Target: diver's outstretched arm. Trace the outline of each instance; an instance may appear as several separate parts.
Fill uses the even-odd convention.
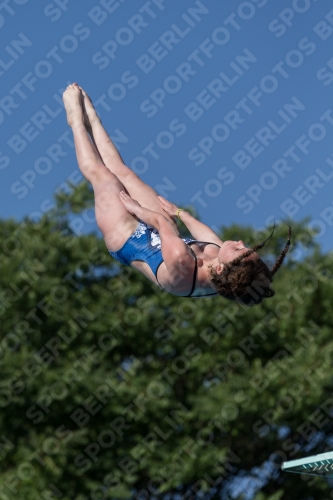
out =
[[[195,240],[214,243],[220,245],[224,243],[216,234],[213,230],[203,223],[199,221],[188,212],[184,210],[179,211],[178,207],[161,196],[158,196],[161,206],[166,213],[173,217],[178,215],[181,220],[189,230]]]

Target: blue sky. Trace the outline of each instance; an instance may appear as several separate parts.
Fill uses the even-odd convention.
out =
[[[298,220],[310,215],[320,230],[318,240],[326,251],[330,249],[333,232],[333,100],[333,6],[329,0],[234,1],[188,0],[179,2],[168,0],[135,1],[123,0],[33,2],[29,0],[9,0],[1,4],[0,25],[2,44],[0,51],[0,130],[1,218],[17,218],[47,210],[55,190],[66,183],[69,177],[78,181],[76,158],[60,97],[67,84],[76,80],[90,94],[110,135],[117,138],[122,157],[145,181],[175,203],[194,206],[205,223],[215,228],[235,223],[263,228],[273,220],[284,220],[288,215]]]

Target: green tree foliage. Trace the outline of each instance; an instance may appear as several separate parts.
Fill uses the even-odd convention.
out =
[[[0,499],[54,499],[72,500],[138,498],[221,498],[268,500],[314,498],[329,498],[329,483],[324,479],[281,473],[280,462],[326,451],[332,446],[332,424],[333,406],[331,369],[333,356],[332,327],[332,255],[323,255],[306,228],[306,221],[293,224],[293,245],[289,258],[275,278],[276,295],[259,306],[248,309],[220,298],[201,300],[176,298],[162,291],[129,267],[123,267],[111,259],[100,236],[83,215],[92,202],[92,193],[83,185],[69,198],[58,198],[53,210],[38,220],[18,222],[7,220],[0,222],[1,242],[0,444]],[[281,224],[261,254],[269,260],[275,260],[287,240],[287,226]],[[225,238],[240,237],[249,245],[262,241],[269,233],[256,234],[252,228],[235,226],[221,229]]]

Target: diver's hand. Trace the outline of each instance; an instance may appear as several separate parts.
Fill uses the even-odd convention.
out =
[[[160,203],[160,204],[162,208],[167,214],[173,218],[176,218],[178,213],[179,208],[174,204],[170,202],[161,196],[158,196]]]
[[[141,206],[137,201],[133,199],[127,194],[123,191],[122,190],[119,194],[119,196],[124,205],[130,214],[136,215],[138,208],[141,208]]]

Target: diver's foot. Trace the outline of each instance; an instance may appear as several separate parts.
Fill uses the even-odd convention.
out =
[[[93,105],[91,98],[88,95],[82,88],[83,87],[79,87],[81,91],[83,98],[83,103],[84,121],[86,128],[91,129],[92,129],[93,125],[96,123],[100,122],[100,120]]]
[[[84,123],[84,119],[82,105],[82,97],[80,89],[78,85],[74,83],[68,86],[63,94],[63,99],[67,116],[67,120],[70,127],[77,125],[75,124],[80,124]]]

